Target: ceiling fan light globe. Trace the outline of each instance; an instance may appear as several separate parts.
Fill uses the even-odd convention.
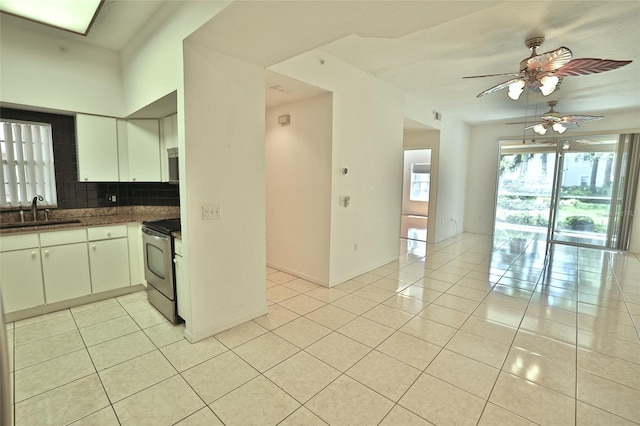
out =
[[[509,90],[508,95],[511,99],[516,100],[518,100],[520,96],[524,89],[525,84],[524,80],[519,80],[509,85]]]
[[[560,123],[557,123],[553,124],[553,130],[561,134],[564,133],[567,129],[565,126]]]
[[[543,96],[547,96],[555,91],[556,88],[559,81],[559,78],[555,76],[545,76],[541,78],[540,83],[541,83],[540,90]]]
[[[543,124],[542,123],[535,125],[533,128],[534,132],[535,132],[541,135],[545,135],[547,131],[547,127]]]

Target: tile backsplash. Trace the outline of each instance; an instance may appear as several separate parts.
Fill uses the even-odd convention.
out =
[[[58,209],[94,208],[101,207],[135,206],[179,206],[179,192],[178,185],[155,182],[78,182],[75,131],[75,119],[73,115],[65,115],[5,108],[0,108],[0,114],[2,118],[50,123],[52,127]],[[115,196],[115,202],[111,201],[111,196]]]

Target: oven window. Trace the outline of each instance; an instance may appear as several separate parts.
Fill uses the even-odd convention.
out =
[[[166,274],[164,257],[165,255],[163,251],[157,247],[151,244],[147,244],[147,251],[146,249],[147,257],[146,261],[147,263],[147,268],[155,275],[161,279],[165,279]]]

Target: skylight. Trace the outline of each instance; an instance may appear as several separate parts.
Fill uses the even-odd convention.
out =
[[[86,35],[104,0],[0,0],[0,10],[6,13],[36,22],[79,34]]]

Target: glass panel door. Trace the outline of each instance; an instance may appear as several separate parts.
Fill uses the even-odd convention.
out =
[[[617,135],[558,140],[557,154],[555,192],[553,200],[553,211],[551,216],[550,241],[586,246],[609,247],[612,200],[618,168]]]
[[[522,141],[502,141],[501,145],[494,233],[499,236],[503,234],[513,235],[514,232],[531,232],[546,235],[548,230],[552,194],[554,186],[554,175],[557,147],[557,140],[552,139],[523,144]]]

